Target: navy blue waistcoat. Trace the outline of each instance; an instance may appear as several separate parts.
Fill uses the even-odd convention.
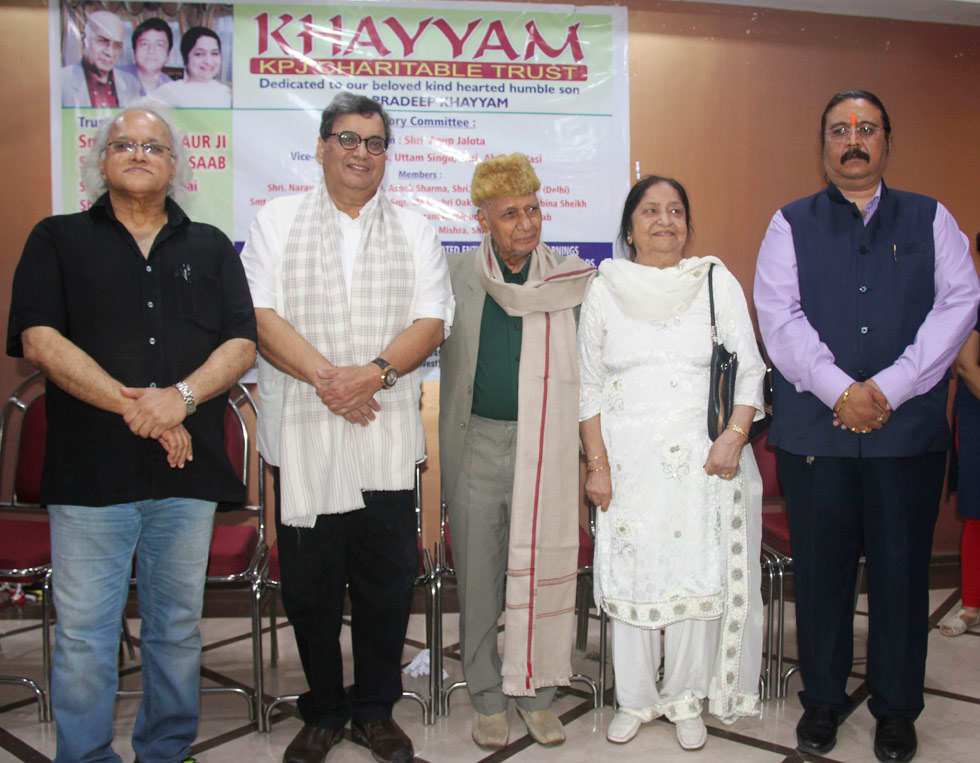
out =
[[[889,189],[883,185],[878,209],[866,227],[858,208],[831,184],[823,191],[785,206],[781,211],[791,227],[798,268],[801,306],[808,320],[835,357],[836,365],[857,381],[864,381],[893,363],[911,343],[934,302],[935,244],[933,230],[937,201],[921,195]],[[899,457],[946,449],[950,445],[946,411],[950,372],[931,391],[905,401],[882,429],[861,436],[831,426],[832,411],[810,392],[800,393],[774,368],[774,416],[768,442],[797,455],[861,457]]]

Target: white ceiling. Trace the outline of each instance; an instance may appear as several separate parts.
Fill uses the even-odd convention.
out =
[[[722,4],[770,8],[844,15],[873,17],[928,22],[980,26],[980,0],[674,0],[693,2],[709,2]]]

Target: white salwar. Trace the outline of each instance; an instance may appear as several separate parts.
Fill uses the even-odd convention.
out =
[[[717,258],[684,258],[677,267],[658,269],[623,260],[604,261],[582,309],[579,331],[581,379],[580,420],[599,415],[613,484],[610,508],[597,516],[595,600],[614,620],[614,661],[618,686],[626,675],[626,686],[645,680],[654,688],[639,707],[622,695],[619,703],[642,717],[666,716],[678,721],[699,715],[704,697],[709,698],[709,711],[728,723],[740,716],[758,714],[763,615],[760,589],[761,479],[750,448],[743,448],[738,475],[731,481],[707,475],[703,469],[711,444],[706,429],[711,346],[707,280],[707,265],[715,262],[714,289],[719,338],[739,359],[734,403],[754,407],[761,419],[763,366],[741,287]],[[655,684],[659,661],[659,638],[651,634],[667,627],[665,681],[658,692]],[[621,630],[631,627],[648,632],[625,637]],[[704,621],[705,627],[684,627],[690,621]],[[701,668],[690,664],[697,653]]]

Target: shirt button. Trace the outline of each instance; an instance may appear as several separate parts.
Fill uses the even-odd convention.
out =
[[[466,424],[465,422],[461,422],[459,425],[460,430],[461,429],[465,429],[466,428]]]
[[[156,388],[157,386],[158,385],[154,382],[151,382],[149,385],[150,388]]]
[[[147,307],[151,309],[154,307],[154,302],[152,301],[148,301],[147,303]]]
[[[861,293],[865,293],[868,291],[868,287],[864,285],[861,285],[858,290]]]
[[[867,370],[865,369],[860,369],[858,373],[861,378],[868,378],[869,374]]]
[[[516,331],[520,331],[521,327],[518,323],[514,326],[514,330]]]
[[[860,327],[860,333],[863,334],[867,334],[869,330],[869,327],[865,326],[861,326],[863,327]]]
[[[861,245],[859,249],[860,254],[865,255],[863,254],[867,254],[869,250],[868,250],[867,246],[863,245]]]
[[[152,337],[148,339],[150,345],[155,345],[156,341],[157,340],[153,337]]]
[[[148,264],[147,266],[146,264],[146,272],[148,272],[148,273],[152,272],[152,266]]]

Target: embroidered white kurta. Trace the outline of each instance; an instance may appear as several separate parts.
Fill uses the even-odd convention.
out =
[[[607,512],[598,512],[595,562],[596,602],[613,617],[635,626],[653,628],[688,619],[721,619],[721,638],[712,677],[711,711],[725,718],[749,713],[760,663],[762,617],[759,584],[759,547],[761,539],[761,482],[750,448],[744,448],[738,478],[728,481],[706,474],[703,468],[711,445],[706,425],[711,345],[707,281],[679,311],[663,320],[645,320],[627,315],[614,297],[602,268],[582,308],[579,331],[581,381],[580,418],[584,420],[601,413],[601,429],[609,460],[613,495]],[[743,295],[736,279],[721,266],[713,274],[719,338],[740,357],[734,402],[755,407],[761,418],[763,366]],[[688,258],[675,268],[658,271],[626,261],[612,262],[631,290],[651,281],[651,300],[670,299],[672,277],[708,264],[700,258]]]

